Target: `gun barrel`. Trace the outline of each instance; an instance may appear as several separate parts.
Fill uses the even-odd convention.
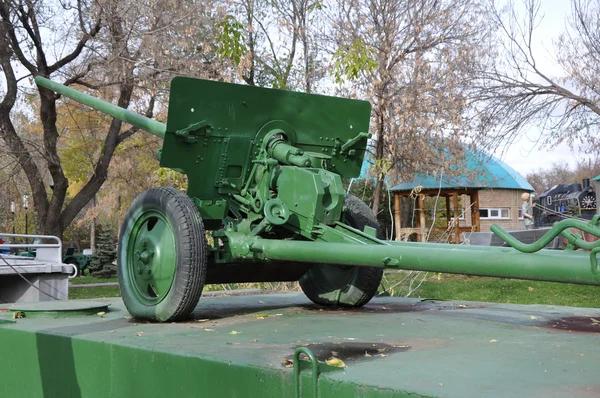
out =
[[[446,245],[439,245],[431,243],[408,243],[360,244],[279,240],[254,238],[245,241],[245,245],[230,241],[234,257],[239,258],[256,258],[268,261],[285,261],[306,262],[314,264],[327,264],[350,265],[449,273],[558,282],[595,285],[600,285],[600,273],[590,264],[590,253],[578,252],[564,252],[549,250],[542,250],[536,253],[522,253],[511,248],[501,247],[485,247],[454,245],[451,249]],[[247,247],[250,252],[244,252]]]
[[[164,139],[166,130],[166,125],[157,121],[130,111],[124,108],[117,106],[74,89],[40,76],[36,76],[34,81],[39,85],[49,89],[74,100],[132,125],[140,128],[152,134]]]

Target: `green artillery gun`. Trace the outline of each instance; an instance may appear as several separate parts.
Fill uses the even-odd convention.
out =
[[[600,285],[600,274],[596,258],[600,243],[587,243],[567,229],[573,226],[600,237],[599,217],[587,223],[574,221],[557,225],[535,245],[525,245],[496,229],[513,247],[474,247],[458,245],[385,241],[381,239],[377,221],[364,203],[344,192],[341,179],[359,176],[369,136],[370,106],[368,102],[179,77],[173,78],[166,125],[38,76],[36,83],[165,139],[160,152],[160,165],[185,173],[188,177],[187,195],[172,188],[155,188],[142,193],[132,204],[122,225],[118,254],[119,283],[125,305],[134,317],[162,321],[183,320],[194,310],[205,283],[297,281],[308,298],[317,304],[353,307],[363,306],[376,294],[384,268],[405,269]],[[569,239],[571,248],[582,247],[590,252],[539,250],[558,233]]]

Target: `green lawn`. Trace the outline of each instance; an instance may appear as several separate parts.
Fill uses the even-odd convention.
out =
[[[600,288],[596,286],[581,285],[546,282],[480,277],[469,277],[461,275],[431,274],[428,278],[411,297],[432,298],[451,300],[461,300],[505,303],[558,305],[600,308]],[[393,279],[388,276],[388,280]]]
[[[107,297],[120,297],[120,291],[118,287],[95,287],[93,288],[73,288],[69,289],[69,298],[74,300],[77,299],[83,299]],[[107,278],[99,278],[91,276],[79,276],[70,280],[70,284],[87,284],[98,283],[117,282],[117,277]]]
[[[427,279],[411,297],[431,298],[449,300],[461,300],[506,303],[559,305],[600,308],[600,287],[592,286],[506,279],[475,277],[469,277],[460,275],[430,274]],[[72,288],[69,292],[70,299],[78,299],[108,297],[120,297],[119,287],[97,287],[95,288]],[[97,278],[89,276],[74,278],[71,283],[80,284],[116,282],[118,278]],[[386,286],[391,286],[400,276],[396,274],[387,274]],[[220,285],[207,286],[207,290],[219,290]],[[243,288],[253,287],[246,283]]]

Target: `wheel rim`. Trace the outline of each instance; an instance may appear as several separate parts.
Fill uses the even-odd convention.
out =
[[[127,249],[127,269],[133,292],[140,302],[149,305],[155,305],[163,300],[170,290],[175,276],[177,256],[175,246],[175,238],[170,224],[164,214],[156,211],[146,211],[136,221],[131,233]]]

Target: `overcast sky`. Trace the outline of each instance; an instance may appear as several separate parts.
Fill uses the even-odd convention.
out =
[[[499,150],[496,155],[516,170],[524,177],[531,172],[550,168],[553,163],[569,163],[572,167],[574,164],[574,156],[565,144],[552,149],[543,149],[534,143],[541,132],[533,126],[531,132],[516,142],[503,154]],[[562,70],[554,61],[552,57],[553,49],[553,42],[564,29],[566,23],[565,18],[570,12],[570,0],[542,0],[540,15],[545,15],[534,33],[535,45],[534,49],[537,62],[543,65],[542,70],[550,76],[559,76],[565,74]]]

